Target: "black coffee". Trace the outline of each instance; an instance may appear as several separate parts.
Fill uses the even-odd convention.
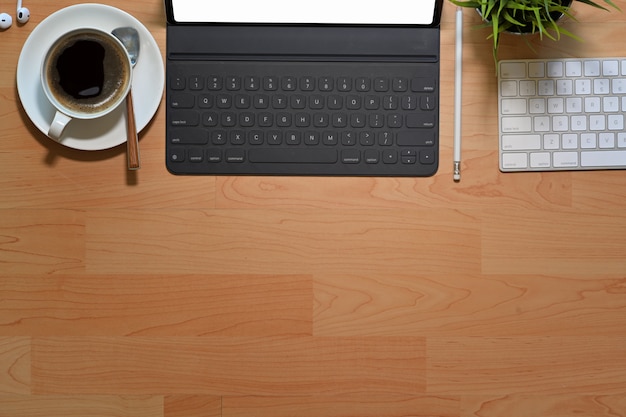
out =
[[[62,105],[73,111],[84,113],[97,113],[106,109],[117,102],[124,93],[130,78],[127,60],[126,51],[121,51],[119,46],[115,41],[100,33],[88,31],[79,33],[73,33],[58,41],[49,54],[46,66],[48,86],[52,94]]]
[[[104,68],[105,48],[98,42],[91,40],[78,40],[71,46],[65,49],[58,58],[55,67],[59,75],[59,84],[64,91],[76,99],[87,99],[99,96],[102,93],[104,84]]]

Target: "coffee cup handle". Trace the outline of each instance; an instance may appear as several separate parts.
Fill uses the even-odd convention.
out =
[[[58,140],[62,134],[64,130],[68,124],[72,119],[72,118],[58,111],[57,111],[48,131],[48,136],[56,140]]]

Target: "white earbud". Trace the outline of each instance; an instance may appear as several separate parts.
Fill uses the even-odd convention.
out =
[[[18,0],[17,3],[17,21],[22,24],[24,24],[29,21],[30,16],[30,12],[28,8],[22,7],[22,0]]]
[[[0,13],[0,30],[5,30],[11,27],[12,23],[12,18],[9,14],[5,13]]]

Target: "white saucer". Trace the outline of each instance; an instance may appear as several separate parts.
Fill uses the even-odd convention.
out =
[[[46,98],[40,83],[40,67],[45,53],[54,40],[67,31],[81,27],[92,27],[109,32],[118,27],[133,26],[140,33],[140,57],[134,69],[132,85],[134,106],[137,127],[140,132],[149,122],[157,111],[163,94],[164,82],[164,64],[158,45],[151,34],[142,23],[128,13],[110,6],[98,4],[78,4],[60,10],[49,16],[34,29],[26,41],[20,55],[17,70],[17,86],[20,99],[25,110],[31,120],[40,131],[47,135],[55,110]],[[125,106],[121,105],[118,109],[106,116],[95,120],[72,120],[58,142],[68,147],[81,150],[103,150],[125,143],[127,139]]]

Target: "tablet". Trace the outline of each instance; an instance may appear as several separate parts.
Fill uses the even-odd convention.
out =
[[[302,2],[295,0],[165,0],[169,22],[174,23],[256,24],[317,25],[377,25],[430,26],[439,24],[442,0],[321,0]]]

